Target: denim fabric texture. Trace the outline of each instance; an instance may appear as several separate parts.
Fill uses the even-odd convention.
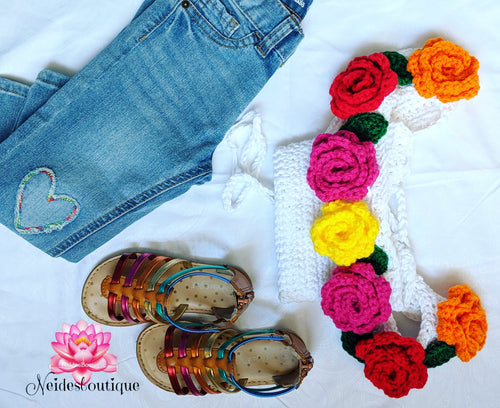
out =
[[[276,70],[287,60],[303,37],[300,24],[312,0],[146,0],[130,24],[95,58],[72,78],[49,70],[42,71],[31,86],[0,77],[0,168],[4,176],[0,180],[0,222],[51,256],[58,256],[76,262],[111,238],[123,229],[161,204],[187,191],[193,185],[210,181],[212,153],[230,126]]]

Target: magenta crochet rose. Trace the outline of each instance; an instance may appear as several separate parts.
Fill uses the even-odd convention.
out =
[[[357,334],[369,333],[379,324],[387,321],[391,313],[391,306],[389,302],[391,291],[390,284],[382,277],[375,274],[372,264],[359,262],[346,267],[340,265],[332,273],[332,277],[323,286],[321,290],[322,301],[321,305],[325,315],[330,316],[337,327],[343,331],[351,331]]]
[[[372,142],[360,142],[357,136],[352,131],[342,130],[332,134],[320,134],[315,139],[310,157],[310,164],[307,174],[308,185],[315,191],[317,197],[324,202],[328,202],[340,199],[351,201],[358,201],[363,199],[368,191],[368,187],[372,186],[379,174],[375,148]]]

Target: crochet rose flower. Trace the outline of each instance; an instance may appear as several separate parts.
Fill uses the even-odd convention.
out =
[[[425,356],[425,352],[422,346],[415,340],[411,338],[403,337],[394,332],[383,332],[374,335],[373,339],[361,340],[356,347],[356,356],[365,361],[365,367],[364,372],[366,377],[377,387],[383,390],[386,395],[395,398],[406,396],[412,388],[423,388],[427,380],[427,368],[423,363]]]
[[[379,223],[370,212],[366,204],[362,201],[350,202],[346,202],[342,200],[336,200],[323,205],[321,209],[323,215],[315,220],[311,229],[311,238],[313,242],[314,248],[320,255],[326,255],[338,265],[349,265],[355,262],[357,259],[367,257],[374,251],[375,241],[379,228]]]
[[[437,329],[438,339],[445,342],[450,345],[455,345],[456,353],[459,358],[463,361],[469,361],[485,344],[487,328],[486,314],[481,305],[479,297],[466,285],[460,285],[449,288],[449,293],[448,300],[438,304],[438,308],[437,315],[439,319]]]
[[[394,90],[398,84],[398,77],[396,73],[390,69],[390,64],[388,58],[382,53],[375,53],[368,56],[355,57],[348,65],[347,68],[334,79],[329,92],[332,97],[331,104],[331,109],[334,115],[342,119],[346,119],[351,116],[358,113],[371,111],[378,108],[386,96]]]
[[[370,332],[379,324],[387,321],[391,313],[391,306],[389,302],[391,287],[385,278],[377,276],[371,264],[367,263],[355,263],[347,267],[339,266],[333,272],[332,276],[323,286],[321,290],[322,299],[321,304],[324,313],[331,317],[336,326],[343,331],[351,331],[357,334],[362,334]]]
[[[443,40],[442,38],[436,38],[427,41],[423,48],[415,51],[408,59],[409,62],[407,68],[413,76],[413,81],[415,88],[421,96],[428,98],[435,96],[442,102],[450,102],[457,101],[461,99],[470,99],[478,93],[479,87],[479,79],[478,75],[479,61],[474,57],[469,55],[467,51],[451,42]]]
[[[310,187],[315,191],[316,195],[321,201],[326,202],[341,199],[355,201],[363,199],[368,191],[368,187],[372,186],[379,174],[375,148],[371,142],[360,142],[358,138],[353,132],[342,130],[332,134],[320,134],[315,139],[310,157],[310,164],[307,174],[307,180]]]
[[[87,324],[85,321],[81,320],[75,325],[62,324],[62,332],[56,332],[55,336],[57,341],[50,343],[57,354],[51,357],[51,361],[50,368],[52,373],[57,374],[67,372],[71,372],[75,381],[79,384],[84,385],[90,381],[93,372],[101,371],[110,372],[116,372],[117,368],[116,364],[117,360],[115,355],[108,353],[109,343],[112,334],[108,332],[102,332],[101,324]]]

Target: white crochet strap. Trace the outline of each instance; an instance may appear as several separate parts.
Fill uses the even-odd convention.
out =
[[[226,142],[231,148],[233,152],[233,173],[226,183],[222,196],[223,204],[226,210],[233,211],[239,207],[251,191],[257,191],[272,202],[274,199],[274,194],[272,190],[262,184],[260,177],[260,172],[265,156],[267,148],[265,138],[262,132],[261,117],[256,111],[249,111],[236,123],[229,129],[225,137]],[[244,138],[243,146],[238,145],[242,134]],[[238,151],[242,152],[238,162]]]

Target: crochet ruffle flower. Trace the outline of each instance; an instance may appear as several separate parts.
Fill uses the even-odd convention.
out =
[[[414,338],[403,337],[394,332],[383,332],[374,335],[373,339],[360,340],[356,347],[356,357],[365,361],[365,367],[364,372],[366,377],[377,387],[383,390],[385,394],[391,397],[398,398],[407,395],[412,388],[423,388],[426,383],[428,375],[427,368],[423,363],[425,356],[425,352],[422,346]]]
[[[449,293],[448,300],[438,304],[438,310],[437,315],[439,319],[437,329],[438,339],[447,343],[455,346],[457,356],[463,361],[467,362],[476,355],[477,351],[481,350],[485,343],[487,328],[486,314],[481,305],[479,297],[466,285],[458,285],[449,289]]]
[[[441,38],[436,38],[427,41],[423,48],[415,51],[408,59],[409,62],[407,68],[413,76],[413,81],[415,88],[421,96],[428,98],[435,96],[442,102],[450,102],[457,101],[461,99],[470,99],[478,93],[479,87],[479,79],[478,75],[479,61],[474,57],[469,55],[467,51],[450,41],[446,41]]]
[[[335,78],[330,88],[329,92],[332,97],[331,104],[331,109],[334,115],[342,119],[346,119],[349,117],[358,113],[371,111],[378,108],[386,96],[394,90],[398,84],[398,77],[396,73],[391,70],[388,58],[382,53],[375,53],[368,56],[355,57],[348,65],[346,69]]]
[[[310,158],[310,165],[307,172],[307,180],[310,187],[315,191],[316,195],[321,201],[326,202],[341,199],[355,201],[363,199],[368,191],[368,187],[372,186],[379,174],[375,148],[371,142],[360,142],[357,136],[352,131],[342,130],[332,134],[327,133],[318,135],[314,141]]]
[[[391,313],[391,306],[389,302],[391,287],[385,278],[377,276],[371,264],[367,263],[355,263],[348,267],[339,266],[333,271],[332,276],[323,286],[321,290],[321,305],[324,313],[331,317],[337,328],[343,331],[351,331],[357,334],[362,334],[370,332],[379,324],[386,322]]]
[[[321,255],[326,255],[338,265],[349,265],[355,262],[357,259],[367,257],[374,251],[375,241],[379,228],[379,224],[375,217],[371,214],[366,204],[362,201],[350,202],[346,202],[342,200],[337,200],[325,204],[321,209],[323,215],[315,220],[311,229],[311,237],[315,250]]]

